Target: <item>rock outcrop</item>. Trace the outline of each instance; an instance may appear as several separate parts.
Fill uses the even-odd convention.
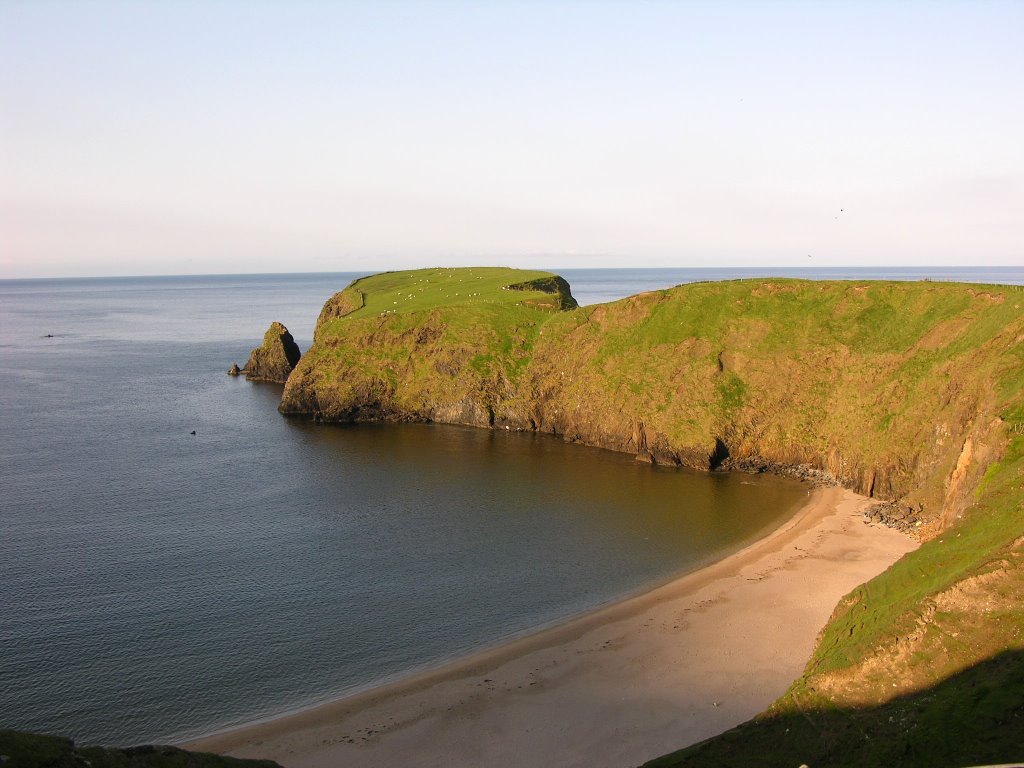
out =
[[[572,295],[568,282],[560,276],[554,275],[551,276],[507,285],[507,290],[520,291],[538,291],[546,295],[543,300],[533,300],[532,305],[548,308],[555,308],[559,310],[568,310],[578,308],[578,303]]]
[[[172,768],[280,768],[278,763],[268,760],[255,760],[182,750],[176,747],[151,745],[117,748],[78,745],[66,738],[0,729],[0,764],[7,768]]]
[[[261,346],[253,349],[243,370],[248,380],[284,384],[301,358],[301,352],[287,328],[275,320],[266,331]]]

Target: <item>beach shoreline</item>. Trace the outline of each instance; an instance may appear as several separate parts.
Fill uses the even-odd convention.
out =
[[[762,711],[802,672],[818,634],[840,598],[915,547],[917,542],[895,531],[866,523],[861,512],[869,500],[838,487],[814,490],[808,502],[780,527],[738,552],[646,592],[398,680],[310,708],[189,741],[186,748],[245,757],[270,758],[289,768],[330,766],[449,765],[633,765],[719,733]]]

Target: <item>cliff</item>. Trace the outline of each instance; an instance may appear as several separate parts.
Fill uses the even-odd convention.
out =
[[[395,420],[423,420],[480,425],[505,424],[526,405],[520,381],[540,329],[555,314],[576,304],[565,281],[547,273],[497,268],[467,268],[388,273],[358,280],[326,302],[314,333],[314,343],[289,380],[281,405],[282,412],[328,421],[380,419]]]
[[[275,320],[264,334],[262,345],[253,349],[243,370],[248,380],[283,384],[301,358],[301,352],[287,328]]]
[[[764,279],[695,284],[638,295],[610,304],[575,309],[566,285],[557,301],[540,285],[560,285],[555,275],[504,270],[424,270],[363,278],[330,300],[320,317],[313,345],[286,381],[281,412],[325,421],[420,420],[547,432],[571,441],[632,453],[644,461],[709,469],[730,465],[751,468],[811,467],[862,493],[892,503],[902,524],[918,531],[926,544],[838,606],[804,677],[740,742],[756,744],[755,732],[796,713],[878,710],[911,691],[931,690],[1021,644],[1024,621],[1024,490],[1024,295],[1019,287],[862,281],[834,282]],[[831,742],[817,729],[801,744],[807,757],[780,750],[782,762],[864,752],[859,730]],[[715,765],[713,745],[674,758],[665,764]],[[1013,698],[1002,697],[990,713],[993,719],[1015,716]],[[929,727],[917,733],[928,744]]]
[[[611,304],[564,311],[576,301],[545,302],[545,293],[511,290],[494,283],[470,293],[471,302],[432,302],[424,298],[425,271],[365,278],[328,301],[317,326],[314,344],[286,384],[281,412],[328,421],[378,419],[438,421],[549,432],[573,441],[632,453],[648,461],[707,469],[722,465],[812,465],[861,493],[906,504],[917,519],[947,525],[962,511],[977,480],[1007,439],[995,383],[1015,365],[1014,344],[1022,328],[1014,289],[930,283],[858,283],[763,280],[697,284],[636,296]],[[465,270],[434,271],[434,291],[442,294],[480,279]],[[511,271],[502,280],[528,285]]]

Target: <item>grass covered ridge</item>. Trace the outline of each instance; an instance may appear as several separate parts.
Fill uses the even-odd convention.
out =
[[[507,290],[507,286],[551,276],[514,271],[435,270],[440,282],[427,288],[428,271],[384,275],[359,281],[327,302],[313,347],[288,379],[281,410],[327,420],[418,419],[544,431],[667,464],[711,468],[725,456],[781,464],[807,463],[830,472],[848,487],[912,508],[926,544],[885,573],[854,591],[837,608],[804,675],[766,715],[722,737],[661,760],[660,765],[938,764],[1021,760],[1024,612],[1024,297],[1021,287],[865,281],[828,282],[764,279],[694,284],[582,309],[548,294]],[[950,721],[968,738],[954,739]]]
[[[1024,334],[1020,308],[1024,295],[1017,287],[925,283],[752,280],[695,284],[636,296],[610,304],[573,309],[572,297],[508,290],[545,273],[500,270],[456,269],[389,273],[358,281],[326,303],[312,347],[288,381],[281,410],[331,420],[379,418],[431,420],[548,431],[572,440],[633,453],[661,463],[707,468],[725,457],[821,467],[855,490],[910,505],[920,519],[947,526],[970,502],[971,490],[1021,417],[1010,404],[1020,400],[1018,335]]]
[[[292,379],[292,388],[283,401],[283,411],[310,413],[329,421],[357,418],[416,419],[478,424],[494,423],[493,398],[484,393],[499,392],[508,398],[528,361],[539,328],[556,312],[577,307],[565,281],[551,273],[503,268],[439,268],[380,274],[358,280],[327,301],[316,326],[313,346],[299,363],[302,373]]]
[[[494,267],[473,267],[469,268],[438,268],[382,273],[357,280],[330,300],[321,315],[317,332],[322,324],[327,334],[338,329],[331,321],[342,317],[360,318],[414,313],[446,307],[463,306],[470,308],[500,305],[534,306],[544,309],[575,308],[575,303],[564,280],[548,272]]]

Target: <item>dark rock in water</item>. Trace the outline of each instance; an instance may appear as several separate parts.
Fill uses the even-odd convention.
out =
[[[228,371],[228,375],[235,376],[241,375],[242,371],[237,364],[232,364]]]
[[[244,369],[247,379],[251,381],[263,381],[283,384],[300,359],[301,353],[293,338],[285,326],[275,321],[270,326],[264,336],[262,345],[252,350]]]

